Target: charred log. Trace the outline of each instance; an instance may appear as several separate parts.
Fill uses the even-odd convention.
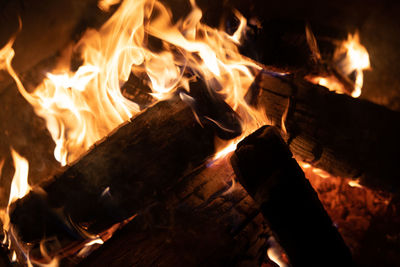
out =
[[[173,186],[184,173],[198,166],[214,153],[214,140],[215,132],[221,133],[225,129],[218,128],[213,121],[233,121],[232,110],[226,105],[221,107],[226,111],[227,120],[223,117],[212,117],[205,108],[202,114],[195,114],[192,108],[176,97],[168,101],[159,102],[122,126],[109,136],[97,144],[85,155],[62,173],[50,180],[42,186],[43,190],[35,190],[15,203],[11,216],[11,221],[24,242],[33,242],[56,235],[62,242],[69,243],[73,240],[87,239],[87,234],[96,234],[133,215],[153,201],[164,191]],[[237,120],[230,129],[237,129]],[[199,101],[198,105],[206,104]],[[228,135],[234,135],[231,130]],[[209,115],[214,119],[208,120]]]
[[[253,266],[260,266],[265,256],[268,235],[266,226],[262,216],[251,198],[241,186],[232,184],[233,172],[228,160],[222,159],[208,167],[203,167],[186,177],[156,202],[152,203],[147,209],[136,217],[125,227],[114,235],[111,239],[81,262],[81,266],[196,266],[200,265],[217,266],[236,266],[245,264]]]
[[[296,157],[317,167],[325,170],[334,175],[353,178],[360,177],[361,183],[369,187],[398,193],[400,186],[400,181],[397,170],[397,161],[400,144],[397,139],[400,134],[400,128],[392,126],[400,123],[400,114],[383,107],[361,99],[356,99],[346,95],[342,95],[331,92],[326,88],[309,83],[290,75],[279,75],[263,71],[250,89],[247,96],[249,102],[264,109],[272,124],[281,127],[287,131],[286,138],[291,150]]]
[[[353,266],[352,258],[349,250],[319,200],[317,194],[312,187],[281,137],[275,128],[266,126],[260,129],[242,141],[238,146],[231,160],[239,181],[254,199],[259,206],[269,226],[280,244],[287,254],[292,266]]]

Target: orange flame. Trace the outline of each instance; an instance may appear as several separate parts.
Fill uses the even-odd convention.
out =
[[[360,42],[359,33],[357,32],[353,35],[348,33],[348,39],[342,43],[342,45],[335,51],[334,58],[339,69],[343,74],[348,75],[354,72],[356,74],[354,90],[352,93],[352,97],[357,97],[361,95],[361,89],[363,85],[363,70],[370,69],[370,64],[369,55],[366,49]]]
[[[10,63],[13,57],[12,40],[2,49],[4,55],[0,55],[6,59],[6,68],[14,79],[20,92],[34,108],[35,112],[46,120],[47,126],[56,145],[54,153],[56,159],[63,165],[70,163],[86,151],[95,142],[109,133],[119,125],[140,111],[137,104],[124,98],[119,87],[127,81],[131,73],[146,73],[149,79],[152,95],[158,99],[168,98],[174,90],[180,87],[188,89],[188,79],[183,75],[187,69],[204,79],[210,90],[215,90],[226,97],[226,102],[232,106],[246,122],[245,134],[250,132],[267,121],[262,112],[256,111],[249,107],[244,100],[245,91],[254,80],[254,71],[260,67],[241,56],[238,50],[237,45],[245,28],[246,20],[236,11],[241,23],[233,35],[209,27],[201,23],[202,12],[196,5],[194,0],[190,0],[192,11],[187,17],[174,24],[169,10],[161,2],[150,0],[124,0],[114,14],[102,27],[99,31],[88,30],[74,49],[80,52],[83,63],[74,73],[70,69],[70,54],[66,57],[53,72],[48,74],[46,79],[31,93],[27,91],[12,68]],[[153,52],[146,46],[150,35],[162,41],[163,52]],[[110,6],[119,2],[112,0],[103,0],[98,3],[104,10],[108,10]]]
[[[28,161],[11,148],[11,153],[14,164],[15,172],[11,184],[10,192],[9,197],[9,201],[6,209],[0,210],[0,218],[3,224],[4,237],[3,244],[7,244],[10,249],[13,242],[17,247],[19,243],[12,237],[13,233],[10,223],[9,210],[10,206],[12,203],[28,194],[31,189],[28,183],[28,176],[29,166]],[[11,260],[15,261],[17,257],[16,251],[12,251],[12,256]],[[0,168],[1,173],[1,168],[4,162],[5,161],[1,161]],[[16,245],[14,242],[17,242]]]
[[[31,188],[28,183],[28,177],[29,165],[27,160],[21,156],[15,151],[11,148],[11,152],[14,163],[15,171],[11,185],[9,200],[9,205],[19,199],[25,196],[31,189]]]
[[[311,77],[309,78],[311,82],[327,87],[329,89],[338,93],[347,93],[348,89],[346,90],[345,86],[341,80],[345,80],[345,83],[351,85],[353,89],[351,92],[351,96],[356,98],[361,95],[363,84],[363,71],[370,69],[370,63],[368,51],[366,49],[360,42],[359,32],[354,33],[356,34],[349,34],[347,39],[339,44],[334,53],[333,58],[333,63],[335,68],[342,77],[339,79],[333,76],[321,77],[323,76]],[[354,73],[355,76],[354,81],[348,77]]]
[[[63,165],[69,164],[89,149],[89,147],[140,111],[139,105],[125,98],[121,92],[121,87],[128,79],[131,74],[146,73],[153,96],[159,100],[168,99],[177,88],[184,88],[190,91],[188,73],[193,73],[204,81],[208,88],[225,97],[225,101],[238,113],[243,122],[243,135],[227,143],[219,144],[221,151],[216,157],[221,157],[235,148],[237,143],[246,135],[268,122],[263,112],[248,106],[244,97],[254,78],[255,73],[260,67],[240,54],[237,46],[246,27],[246,19],[236,12],[241,24],[235,33],[231,35],[201,23],[202,12],[196,5],[194,0],[190,0],[192,9],[188,16],[173,24],[170,10],[157,0],[125,0],[107,22],[98,30],[88,30],[73,48],[74,53],[79,52],[82,60],[82,65],[73,72],[70,64],[72,55],[71,50],[67,50],[58,65],[32,93],[26,89],[11,65],[14,54],[13,45],[14,37],[0,51],[0,68],[7,70],[14,80],[20,93],[33,107],[37,115],[45,119],[47,127],[56,145],[54,156]],[[14,178],[11,190],[10,203],[23,196],[30,190],[26,179]],[[28,174],[27,163],[13,153],[16,164],[16,177],[24,177]],[[148,45],[149,37],[160,40],[163,48],[161,52],[152,51]],[[98,5],[102,10],[107,11],[120,0],[101,0]],[[7,230],[9,230],[9,221],[7,208]]]

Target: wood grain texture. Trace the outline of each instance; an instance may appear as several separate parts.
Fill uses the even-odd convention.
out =
[[[233,185],[234,174],[228,159],[222,159],[208,167],[202,167],[186,177],[156,202],[152,203],[148,208],[95,252],[81,262],[79,266],[97,266],[101,265],[114,266],[244,266],[260,266],[265,257],[268,235],[268,229],[263,218],[252,199],[240,185]]]
[[[294,158],[286,144],[275,127],[266,126],[261,128],[240,142],[231,160],[234,169],[239,181],[260,207],[262,213],[277,240],[286,253],[292,266],[353,266],[351,253],[319,200],[317,195]]]
[[[263,109],[273,125],[282,126],[282,120],[287,131],[286,138],[292,152],[296,157],[317,167],[326,170],[334,175],[351,178],[360,177],[361,183],[369,187],[398,193],[400,186],[400,177],[397,171],[400,129],[400,114],[370,102],[345,95],[336,94],[323,87],[314,85],[290,75],[279,75],[269,72],[262,72],[257,80],[257,85],[253,85],[247,95],[249,102]]]
[[[32,241],[39,240],[44,236],[48,237],[60,232],[60,228],[65,227],[65,222],[71,221],[92,233],[98,233],[111,225],[135,214],[141,207],[145,207],[152,199],[157,198],[157,194],[173,184],[184,172],[197,166],[214,153],[214,131],[206,125],[202,127],[197,121],[190,107],[177,98],[167,101],[160,102],[146,110],[131,121],[124,124],[113,133],[95,145],[89,152],[59,175],[50,180],[43,188],[45,192],[34,191],[16,203],[11,219],[24,241]],[[66,231],[75,238],[80,237],[74,230],[74,226]]]

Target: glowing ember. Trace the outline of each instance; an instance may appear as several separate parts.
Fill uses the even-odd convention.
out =
[[[331,176],[332,175],[327,172],[321,169],[313,167],[312,170],[312,172],[318,175],[323,178],[327,178]]]

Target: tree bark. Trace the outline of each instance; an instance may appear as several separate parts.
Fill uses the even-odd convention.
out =
[[[286,252],[290,262],[294,266],[353,266],[352,258],[349,250],[319,200],[317,195],[289,150],[276,128],[267,126],[261,128],[239,143],[235,152],[231,159],[235,172],[240,182],[260,207],[265,219],[279,243]]]
[[[286,132],[285,138],[292,152],[297,158],[329,172],[334,175],[353,178],[360,177],[361,183],[371,188],[394,192],[398,192],[400,187],[400,181],[397,169],[398,152],[400,148],[399,138],[400,134],[400,128],[395,126],[400,124],[400,114],[383,107],[361,99],[356,99],[346,95],[340,95],[330,91],[326,88],[306,82],[291,75],[278,75],[264,70],[257,78],[247,95],[247,100],[252,104],[264,109],[272,124],[283,128]]]

